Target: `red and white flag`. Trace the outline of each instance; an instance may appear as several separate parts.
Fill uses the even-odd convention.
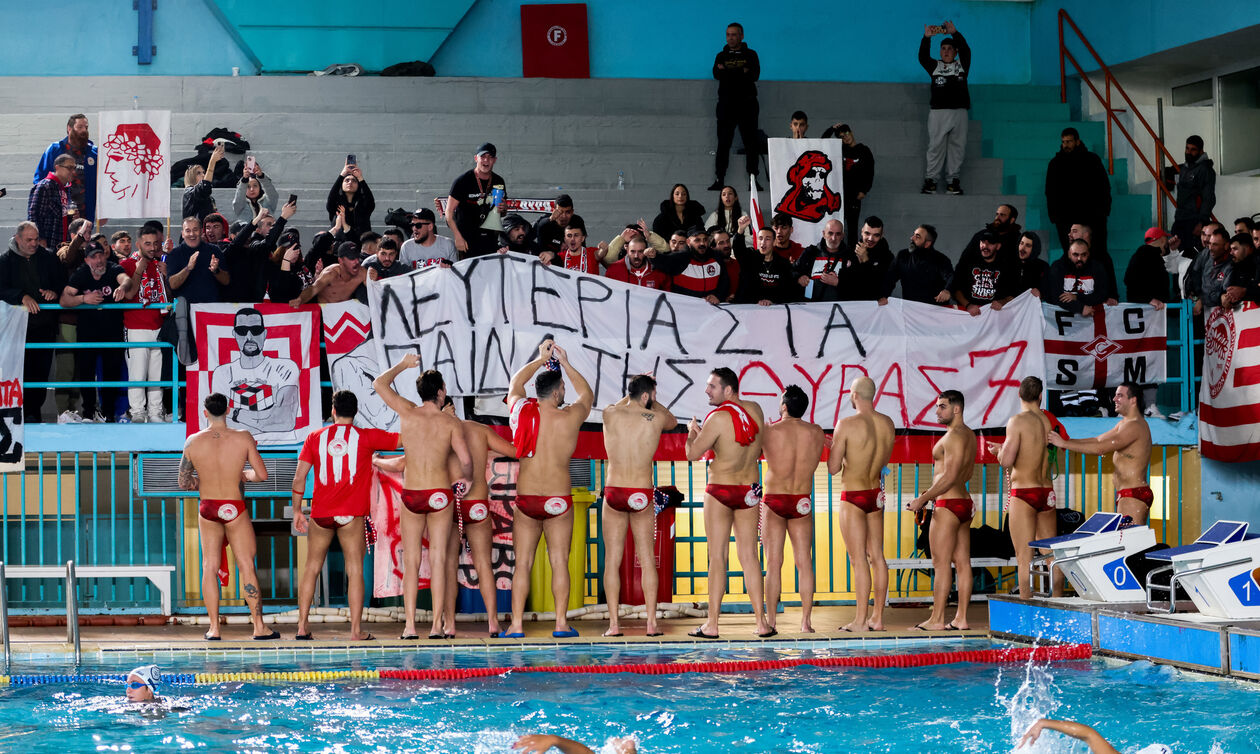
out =
[[[1260,460],[1260,309],[1248,301],[1237,311],[1219,307],[1215,308],[1208,314],[1205,327],[1203,366],[1199,406],[1200,452],[1204,458],[1226,462],[1246,462]]]
[[[750,174],[749,211],[752,235],[755,240],[760,230],[764,225],[764,221],[761,212],[756,177],[755,175]]]
[[[170,111],[130,111],[99,112],[97,199],[97,216],[104,218],[167,218],[170,214],[170,169],[171,161],[170,138]]]
[[[1043,302],[1045,362],[1045,378],[1048,389],[1057,390],[1078,390],[1118,386],[1126,380],[1142,384],[1157,384],[1166,381],[1166,345],[1167,313],[1148,305],[1129,304],[1096,307],[1091,317],[1075,315],[1055,305]]]
[[[351,390],[359,399],[359,409],[354,421],[356,427],[398,431],[399,417],[376,393],[372,385],[374,379],[384,370],[379,367],[375,345],[372,341],[370,314],[366,304],[353,300],[339,303],[322,304],[323,334],[333,390]]]

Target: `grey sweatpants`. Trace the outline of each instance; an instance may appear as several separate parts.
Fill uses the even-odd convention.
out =
[[[965,154],[968,122],[968,111],[964,109],[933,109],[929,111],[928,128],[928,142],[925,178],[935,180],[940,173],[943,162],[945,166],[945,181],[949,182],[958,179]]]

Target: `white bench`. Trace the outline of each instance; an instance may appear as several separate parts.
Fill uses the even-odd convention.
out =
[[[890,571],[905,570],[934,570],[933,561],[929,558],[903,558],[901,559],[890,559],[886,561]],[[990,568],[1017,567],[1017,561],[1013,559],[991,558],[971,558],[970,563],[973,568]],[[897,597],[889,597],[889,604],[908,601],[917,601],[921,598]],[[982,601],[987,598],[982,595],[973,595],[972,601]],[[898,582],[898,591],[905,593]]]
[[[75,578],[146,578],[160,591],[162,614],[168,616],[172,614],[172,601],[174,565],[131,565],[85,566],[75,565]],[[47,578],[64,580],[67,574],[66,565],[15,565],[5,564],[4,571],[6,579],[24,579]]]

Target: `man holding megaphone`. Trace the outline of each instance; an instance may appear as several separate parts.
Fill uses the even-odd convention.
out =
[[[502,228],[499,208],[506,196],[506,181],[492,169],[497,159],[497,150],[494,144],[488,142],[481,145],[475,153],[475,167],[456,178],[452,185],[446,204],[445,217],[458,253],[461,259],[491,253],[497,249],[497,237]]]

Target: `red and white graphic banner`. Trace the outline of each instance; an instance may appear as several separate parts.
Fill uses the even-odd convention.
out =
[[[170,216],[170,170],[171,160],[170,137],[170,111],[150,111],[130,110],[102,112],[98,114],[99,132],[98,137],[97,216],[103,218],[164,218]]]
[[[351,390],[358,399],[358,412],[353,423],[359,427],[398,431],[399,418],[374,391],[373,380],[384,370],[378,366],[375,345],[372,341],[370,316],[367,305],[354,300],[345,302],[322,305],[323,334],[333,390]]]
[[[782,212],[793,219],[792,239],[805,247],[821,241],[823,225],[833,219],[843,222],[843,171],[842,142],[838,139],[802,139],[772,138],[768,141],[768,158],[770,177],[770,218]],[[845,229],[850,238],[856,238],[858,229]]]
[[[1260,310],[1252,303],[1244,303],[1238,311],[1219,307],[1211,310],[1206,319],[1203,364],[1199,409],[1200,451],[1204,458],[1226,462],[1247,462],[1260,460]]]
[[[0,473],[20,472],[25,470],[24,447],[24,395],[23,391],[24,361],[28,312],[23,306],[0,305]]]
[[[1048,303],[1043,303],[1044,324],[1045,386],[1053,390],[1076,390],[1119,386],[1124,380],[1144,384],[1159,384],[1166,380],[1166,348],[1167,312],[1148,305],[1128,304],[1095,308],[1092,316],[1080,316]]]
[[[221,393],[228,397],[227,426],[250,431],[260,445],[280,445],[301,443],[309,433],[323,426],[320,405],[319,374],[319,306],[307,305],[295,310],[285,304],[201,304],[191,307],[199,361],[187,370],[186,417],[189,435],[206,427],[201,402],[210,393]]]

